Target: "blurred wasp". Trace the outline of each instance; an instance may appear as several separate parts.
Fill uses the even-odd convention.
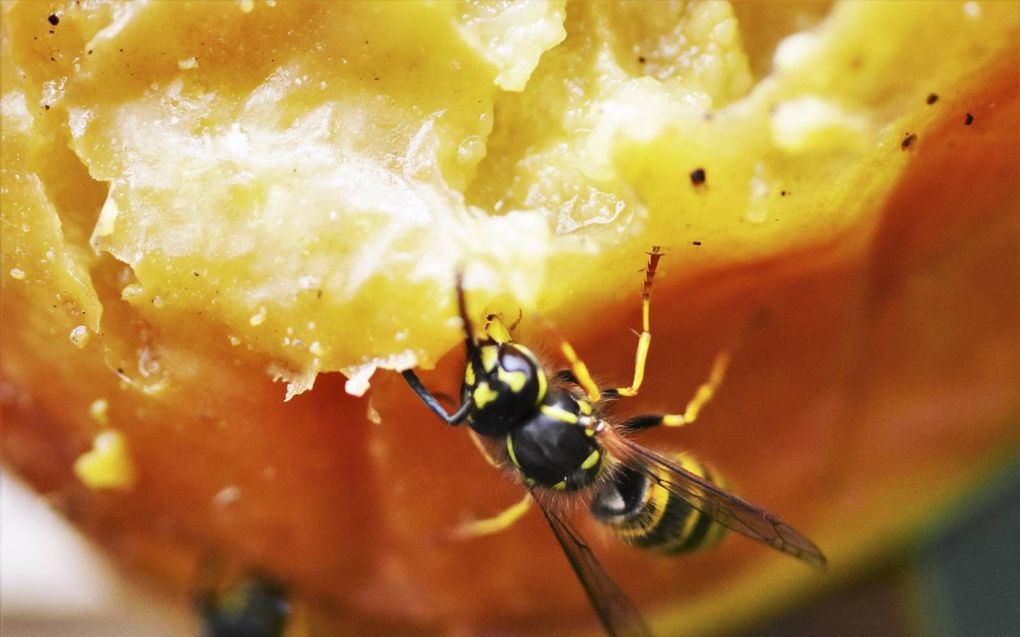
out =
[[[494,315],[487,317],[484,339],[476,337],[467,308],[461,273],[456,280],[457,305],[465,333],[466,359],[460,406],[450,414],[410,369],[402,375],[425,405],[449,425],[468,424],[473,442],[489,463],[516,476],[529,491],[523,500],[494,518],[476,521],[459,529],[464,537],[499,532],[514,523],[536,502],[550,525],[608,635],[638,637],[651,634],[634,605],[609,578],[585,542],[558,514],[563,499],[590,498],[591,515],[620,539],[640,548],[677,553],[713,543],[725,527],[820,568],[827,560],[811,541],[774,515],[725,491],[709,468],[684,455],[662,456],[630,440],[630,433],[658,425],[681,426],[693,422],[722,381],[730,354],[724,350],[717,358],[710,375],[681,414],[640,415],[615,424],[605,417],[607,405],[616,398],[636,396],[642,383],[651,339],[649,313],[651,287],[662,251],[654,246],[649,254],[642,294],[642,328],[636,353],[633,379],[630,386],[600,390],[571,345],[563,340],[559,347],[570,368],[549,375],[529,348],[513,341],[512,330]]]
[[[282,637],[292,611],[283,587],[274,581],[263,576],[250,575],[223,589],[206,589],[197,595],[196,604],[201,615],[204,637]]]

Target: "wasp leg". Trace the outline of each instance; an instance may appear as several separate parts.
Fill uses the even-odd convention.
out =
[[[646,414],[632,417],[624,421],[619,424],[620,429],[626,432],[634,432],[664,424],[664,419],[670,415],[662,414]]]
[[[694,422],[698,417],[702,408],[714,397],[716,391],[723,381],[731,358],[731,349],[727,348],[717,354],[708,377],[698,388],[682,414],[660,414],[636,416],[625,421],[620,425],[626,430],[635,431],[659,425],[675,427],[683,426]]]
[[[557,371],[552,378],[560,383],[569,383],[581,387],[581,383],[570,368]],[[618,400],[621,396],[616,388],[603,388],[599,390],[600,394],[600,400],[603,402]]]
[[[635,364],[632,382],[628,387],[615,388],[611,393],[615,397],[629,397],[636,396],[643,381],[646,363],[651,341],[650,322],[650,292],[658,264],[662,254],[659,246],[653,246],[649,254],[648,264],[645,270],[645,278],[642,293],[642,330],[640,334],[635,356]]]
[[[470,401],[465,401],[453,414],[449,414],[439,402],[423,384],[414,372],[410,370],[404,370],[402,375],[412,389],[427,407],[449,425],[456,425],[462,422],[469,413],[471,405]]]
[[[494,458],[488,451],[483,444],[478,434],[476,434],[474,430],[469,429],[468,432],[470,439],[478,451],[492,468],[502,468],[501,463]]]
[[[455,528],[451,533],[452,538],[462,540],[496,534],[510,527],[530,509],[532,497],[527,493],[523,499],[495,516],[463,523]],[[502,468],[501,463],[490,454],[479,437],[473,430],[469,430],[469,436],[476,448],[491,467]]]
[[[499,533],[509,528],[521,518],[530,510],[532,503],[532,497],[530,493],[526,493],[523,499],[495,516],[463,523],[454,529],[452,534],[454,538],[462,540],[491,535]]]
[[[688,403],[683,414],[679,416],[679,422],[664,420],[663,424],[670,426],[679,426],[693,422],[697,419],[701,409],[713,398],[718,388],[722,384],[731,359],[731,349],[727,348],[717,354],[714,360],[708,377],[697,389],[694,396]]]
[[[571,344],[561,338],[560,348],[563,355],[570,365],[570,372],[573,374],[569,381],[574,382],[584,390],[589,401],[593,403],[600,401],[602,396],[600,391],[591,376],[586,365],[578,356]],[[563,377],[563,371],[559,375]]]
[[[560,351],[569,365],[569,369],[560,371],[555,374],[556,379],[578,385],[585,393],[588,400],[593,403],[598,402],[602,397],[601,393],[594,381],[586,365],[580,358],[571,344],[563,338],[552,324],[543,319],[542,323],[547,331],[560,341]]]

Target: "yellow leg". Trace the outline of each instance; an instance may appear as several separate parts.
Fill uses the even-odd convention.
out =
[[[642,295],[642,328],[636,352],[634,376],[630,387],[610,389],[609,392],[617,396],[636,396],[643,381],[644,372],[651,340],[650,325],[650,291],[657,267],[662,255],[660,246],[653,246],[649,255]],[[577,382],[584,390],[589,401],[596,402],[601,400],[602,394],[593,380],[587,367],[570,344],[560,337],[562,354],[568,362]]]
[[[653,246],[649,255],[649,259],[645,274],[645,279],[642,294],[642,331],[640,335],[636,352],[634,373],[632,383],[627,387],[617,388],[613,391],[619,396],[628,397],[636,396],[643,381],[645,368],[651,340],[650,325],[650,292],[658,264],[662,255],[659,246]]]
[[[463,523],[456,528],[452,534],[454,538],[463,540],[495,534],[506,530],[519,520],[531,508],[532,498],[531,493],[526,493],[523,499],[497,515],[490,518],[481,519]]]
[[[453,538],[461,540],[495,534],[500,532],[510,527],[530,509],[532,496],[528,492],[522,500],[495,516],[463,523],[456,527],[450,534]],[[468,430],[469,436],[478,451],[492,467],[501,468],[502,464],[491,455],[478,435],[472,430]]]
[[[492,457],[492,456],[485,447],[478,435],[474,430],[468,429],[468,434],[472,442],[481,455],[483,456],[489,465],[497,469],[502,468],[502,464]]]
[[[718,388],[723,382],[731,357],[731,349],[727,348],[717,354],[712,366],[709,376],[697,389],[693,398],[687,403],[684,413],[680,415],[667,415],[663,417],[663,424],[667,426],[680,426],[692,423],[696,420],[701,410],[714,396]]]
[[[696,420],[701,410],[714,396],[718,388],[724,380],[733,352],[740,346],[750,333],[758,328],[769,316],[769,312],[763,309],[758,311],[750,318],[745,326],[725,348],[716,355],[708,377],[697,389],[694,396],[688,403],[682,415],[668,415],[663,418],[663,424],[670,426],[681,426],[692,422]]]
[[[563,355],[568,362],[578,384],[584,389],[589,401],[593,403],[598,402],[601,398],[601,394],[597,386],[591,376],[585,363],[580,359],[572,346],[566,341],[561,338],[561,343],[560,348]]]
[[[622,426],[625,430],[636,431],[660,425],[675,427],[684,426],[696,420],[701,410],[712,398],[723,381],[730,359],[731,351],[728,347],[717,355],[707,380],[699,386],[693,398],[689,401],[683,414],[652,414],[635,416],[623,422]]]

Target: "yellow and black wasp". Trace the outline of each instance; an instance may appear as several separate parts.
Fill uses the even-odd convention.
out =
[[[251,575],[222,590],[203,590],[197,597],[197,605],[202,617],[203,633],[206,637],[282,637],[292,611],[284,590],[280,584],[264,576]]]
[[[620,539],[636,547],[670,553],[706,546],[718,539],[725,527],[820,568],[827,560],[811,541],[774,515],[727,492],[710,468],[685,455],[663,456],[630,440],[631,433],[657,425],[680,426],[693,422],[721,382],[730,356],[726,350],[717,358],[710,375],[682,414],[641,415],[616,423],[606,418],[607,405],[617,398],[635,396],[641,386],[651,339],[649,312],[651,287],[662,252],[654,246],[649,255],[642,295],[642,330],[638,343],[633,379],[630,386],[600,390],[570,344],[562,340],[560,349],[570,367],[550,376],[529,349],[513,340],[512,329],[490,314],[483,339],[476,337],[468,311],[460,273],[456,287],[458,309],[465,331],[466,361],[459,406],[450,414],[410,369],[402,375],[427,407],[449,425],[468,424],[472,440],[492,465],[509,471],[528,488],[523,501],[494,518],[475,522],[462,529],[465,535],[482,535],[507,528],[536,502],[548,521],[607,633],[612,636],[650,636],[649,630],[633,604],[609,578],[583,539],[557,513],[560,498],[588,497],[592,516]]]

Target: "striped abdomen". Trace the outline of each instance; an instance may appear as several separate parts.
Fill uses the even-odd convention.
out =
[[[618,471],[613,480],[600,487],[592,500],[591,511],[595,518],[610,529],[620,539],[636,547],[666,553],[677,553],[715,546],[724,534],[726,529],[638,471],[625,466]],[[669,458],[690,472],[717,486],[724,487],[725,482],[708,467],[687,454],[669,454]]]

